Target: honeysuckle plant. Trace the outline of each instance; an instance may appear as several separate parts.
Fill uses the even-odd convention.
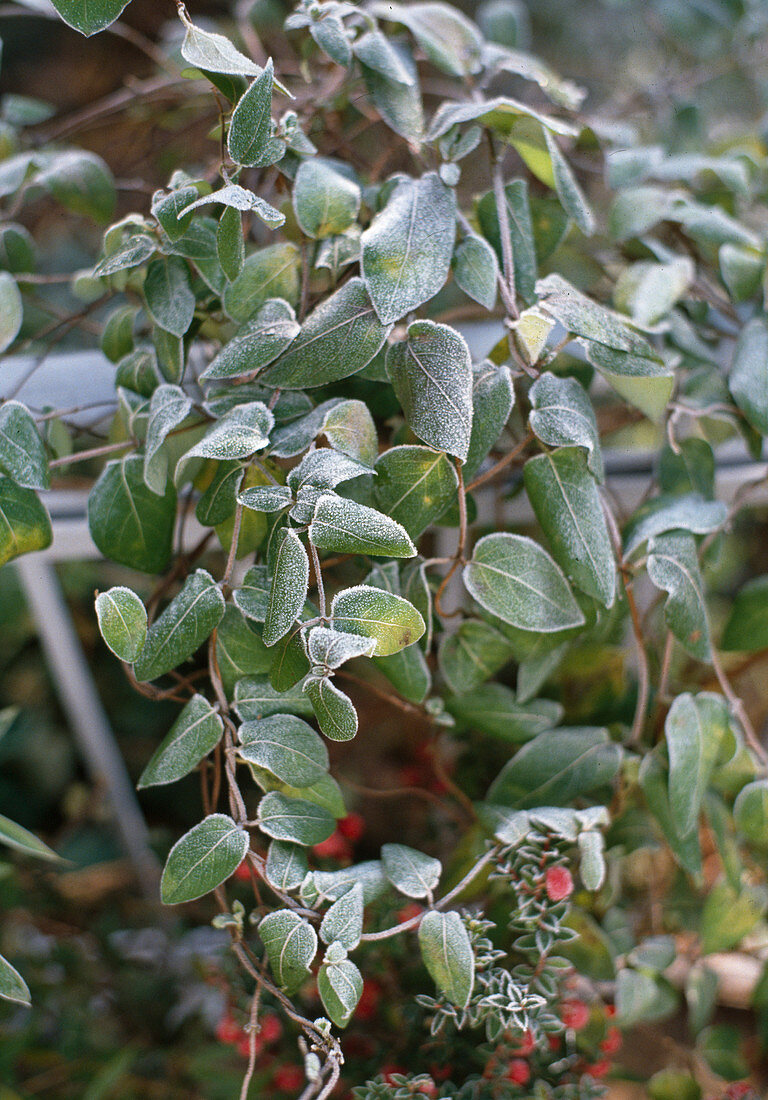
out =
[[[116,411],[106,443],[74,450],[62,420],[9,399],[0,406],[0,559],[46,547],[52,536],[44,499],[52,478],[79,462],[105,461],[88,496],[89,531],[105,559],[156,578],[149,601],[123,585],[98,593],[95,610],[103,638],[141,694],[178,703],[178,716],[141,773],[140,790],[200,772],[202,817],[167,853],[159,894],[170,907],[209,896],[253,994],[245,1097],[257,1066],[260,998],[265,997],[301,1030],[306,1099],[329,1097],[344,1074],[344,1033],[363,992],[365,945],[412,936],[424,960],[422,1007],[434,1033],[460,1031],[513,1054],[523,1037],[539,1058],[537,1097],[598,1096],[559,1007],[578,968],[595,1004],[611,989],[624,1025],[673,1012],[679,996],[665,976],[671,941],[632,928],[622,905],[621,857],[662,844],[702,904],[702,951],[733,946],[763,918],[768,896],[755,850],[766,844],[766,751],[722,664],[721,650],[756,652],[768,646],[765,578],[740,591],[724,633],[707,612],[706,570],[752,486],[727,504],[715,497],[716,446],[739,435],[756,457],[768,428],[768,325],[763,310],[766,246],[756,202],[764,190],[765,157],[748,146],[706,156],[670,156],[583,112],[583,92],[507,41],[514,10],[486,4],[475,23],[447,3],[300,3],[284,24],[300,63],[284,74],[235,35],[205,28],[176,0],[183,38],[175,60],[193,89],[210,87],[219,111],[209,164],[181,164],[147,206],[107,227],[96,265],[72,283],[83,302],[113,301],[100,344],[115,366]],[[354,701],[366,692],[385,698],[417,732],[441,780],[440,835],[413,849],[394,831],[377,859],[329,866],[314,854],[348,813],[336,773],[349,740],[369,737]],[[98,158],[75,151],[25,149],[22,119],[18,146],[0,164],[3,203],[0,337],[5,351],[42,337],[25,312],[36,283],[31,242],[19,219],[27,200],[44,191],[79,213],[111,218],[112,178]],[[568,724],[552,686],[564,669],[617,656],[634,668],[597,724]],[[601,436],[643,423],[655,445],[642,504],[629,514],[613,494]],[[507,1075],[496,1054],[491,1077],[463,1072],[439,1096],[530,1096],[526,1074]],[[127,0],[53,0],[63,20],[87,36],[110,26]],[[701,1030],[715,1001],[710,970],[693,965],[687,995]],[[419,1076],[390,1083],[343,1080],[362,1097],[419,1095]],[[608,148],[610,199],[593,212],[581,176],[601,169],[601,148]],[[407,920],[382,922],[391,894],[419,907]],[[701,835],[719,851],[719,879],[704,881]],[[590,966],[572,947],[585,930],[601,946]],[[21,977],[4,963],[0,994],[19,999]],[[229,887],[244,866],[253,889],[247,905]],[[507,519],[510,487],[527,507]],[[307,1010],[315,982],[324,1015]]]

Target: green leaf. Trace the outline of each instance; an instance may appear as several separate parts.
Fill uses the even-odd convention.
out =
[[[559,724],[563,714],[563,708],[559,703],[546,699],[539,699],[527,706],[518,702],[513,691],[503,684],[491,683],[477,688],[473,691],[446,700],[446,707],[451,714],[471,728],[512,743],[525,742]]]
[[[671,986],[661,978],[639,971],[624,968],[618,971],[616,987],[617,1022],[623,1027],[629,1027],[642,1023],[650,1023],[670,1016],[677,1008],[677,997]]]
[[[106,28],[118,18],[130,0],[52,0],[54,6],[65,23],[86,36],[90,36]]]
[[[242,269],[245,257],[245,245],[241,214],[235,207],[227,206],[222,213],[217,228],[217,254],[219,262],[228,280],[232,281],[239,275]]]
[[[252,486],[239,494],[237,500],[245,507],[259,512],[272,513],[283,510],[291,506],[294,495],[290,487],[282,485]],[[266,601],[263,610],[260,621],[264,621],[266,613]],[[267,588],[259,588],[265,592],[265,601],[269,590],[268,585]],[[255,618],[255,614],[247,617]]]
[[[370,30],[359,36],[353,43],[353,52],[362,65],[376,72],[391,82],[413,87],[415,79],[411,68],[403,63],[400,53],[397,48],[398,44],[387,37],[380,30]]]
[[[353,277],[316,307],[303,322],[300,333],[281,357],[264,371],[260,380],[268,385],[288,389],[312,388],[353,375],[363,369],[382,348],[390,327],[378,320],[361,278]]]
[[[741,330],[734,352],[732,366],[728,381],[729,387],[735,401],[750,424],[763,435],[768,434],[768,373],[765,368],[768,357],[768,321],[762,316],[751,319]]]
[[[715,490],[715,461],[712,447],[705,440],[694,437],[689,437],[678,442],[678,450],[674,451],[667,443],[662,450],[658,462],[658,477],[659,487],[664,494],[684,494],[696,491],[706,498],[713,498]]]
[[[740,1028],[732,1025],[724,1024],[717,1024],[709,1027],[698,1037],[697,1044],[698,1051],[703,1057],[711,1071],[719,1077],[731,1081],[742,1081],[750,1076],[750,1064],[745,1055],[745,1039]]]
[[[286,692],[295,685],[309,672],[310,668],[299,632],[285,635],[273,648],[272,663],[270,667],[270,680],[273,687],[279,691]]]
[[[269,847],[265,867],[265,875],[268,882],[272,885],[285,892],[297,889],[301,884],[309,870],[308,860],[305,849],[299,845],[279,840],[271,840]]]
[[[419,925],[419,943],[424,963],[439,990],[454,1004],[461,1008],[468,1006],[474,984],[474,956],[467,930],[456,912],[443,913],[432,911],[426,914]]]
[[[416,65],[412,55],[401,43],[390,41],[392,52],[398,57],[400,70],[407,73],[412,82],[408,84],[394,81],[364,64],[360,65],[368,94],[385,123],[396,133],[414,143],[421,142],[424,130],[424,115]]]
[[[32,856],[46,860],[56,861],[61,858],[48,846],[25,828],[1,814],[0,817],[0,843],[8,846],[26,855]]]
[[[324,1007],[330,1019],[339,1027],[345,1027],[353,1014],[363,992],[363,979],[357,966],[347,958],[337,962],[325,962],[318,973],[318,990]]]
[[[174,782],[190,773],[218,744],[224,728],[222,719],[203,695],[195,694],[185,706],[168,733],[147,764],[137,784],[139,789]]]
[[[329,448],[323,448],[312,451],[295,467],[288,474],[288,484],[295,492],[307,486],[319,490],[331,490],[341,483],[368,474],[370,470],[356,460]]]
[[[585,346],[588,361],[599,370],[605,379],[624,400],[638,408],[652,421],[659,422],[663,417],[674,387],[674,376],[672,370],[663,362],[606,347],[597,342],[587,342]]]
[[[603,836],[600,832],[593,830],[586,830],[578,835],[578,844],[580,855],[579,873],[585,889],[593,892],[599,890],[602,885],[606,875],[605,850],[605,841]]]
[[[347,171],[332,161],[317,157],[302,161],[295,178],[293,194],[293,205],[297,222],[304,233],[311,238],[324,238],[344,232],[356,221],[361,202],[361,189]]]
[[[383,453],[376,462],[375,502],[379,510],[403,526],[412,539],[417,539],[430,524],[440,517],[457,495],[458,478],[454,467],[445,454],[425,447],[406,445],[391,448]]]
[[[752,297],[758,290],[766,269],[765,256],[752,250],[730,243],[724,243],[719,250],[719,266],[722,279],[733,301],[742,302]]]
[[[244,476],[244,468],[239,462],[220,462],[209,486],[202,494],[196,506],[195,513],[197,519],[203,526],[216,526],[230,518],[236,510],[239,488]]]
[[[623,532],[625,557],[632,555],[644,542],[656,538],[665,532],[678,529],[695,534],[706,534],[714,531],[726,521],[727,511],[725,504],[717,501],[705,501],[697,492],[680,496],[659,495],[637,509],[628,522]]]
[[[279,534],[273,553],[272,561],[273,579],[264,624],[263,638],[266,646],[272,646],[289,631],[300,614],[307,596],[309,572],[309,560],[301,539],[292,529],[285,528]]]
[[[7,271],[0,271],[0,353],[4,352],[15,340],[20,330],[23,318],[23,304],[21,294],[14,278]]]
[[[178,256],[165,256],[154,260],[149,264],[143,287],[143,292],[147,308],[154,321],[165,331],[180,338],[186,333],[193,319],[196,299],[191,287],[189,270],[185,261]]]
[[[93,270],[93,276],[97,278],[107,277],[127,269],[133,268],[141,265],[153,255],[157,248],[157,241],[145,234],[136,234],[131,237],[98,263]]]
[[[611,741],[605,729],[593,727],[571,727],[545,732],[525,744],[503,768],[489,789],[488,800],[521,809],[542,806],[566,806],[574,799],[611,784],[619,771],[622,758],[621,746]]]
[[[107,165],[102,158],[92,153],[77,149],[69,149],[53,155],[35,181],[38,185],[46,188],[57,202],[76,214],[85,216],[101,223],[109,222],[113,216],[116,202],[116,192],[113,177]]]
[[[649,809],[664,835],[677,862],[692,875],[700,875],[702,868],[702,860],[697,828],[682,836],[679,832],[670,802],[666,769],[658,750],[647,754],[641,764],[639,775],[640,783]]]
[[[229,155],[235,163],[245,166],[261,166],[271,137],[271,114],[274,71],[272,59],[269,59],[264,69],[256,78],[238,102],[231,118],[227,142]]]
[[[468,235],[459,245],[454,253],[453,262],[454,277],[458,285],[469,297],[489,310],[494,310],[497,296],[497,284],[499,273],[499,265],[495,252],[487,242],[478,236]]]
[[[341,401],[328,410],[322,425],[322,431],[333,448],[369,467],[374,467],[378,454],[378,437],[376,427],[370,412],[364,402],[353,399]]]
[[[726,624],[721,645],[723,650],[755,652],[768,647],[768,575],[750,579],[737,594],[732,607],[730,616]]]
[[[100,632],[106,644],[119,660],[132,664],[137,658],[145,644],[147,633],[147,614],[144,604],[132,590],[126,587],[118,586],[96,596],[95,606]]]
[[[149,490],[144,481],[143,470],[144,462],[140,456],[130,456],[108,463],[91,491],[88,501],[88,517],[91,536],[99,550],[111,560],[148,573],[161,573],[167,566],[171,555],[176,513],[176,494],[173,486],[168,484],[162,497]]]
[[[739,893],[724,878],[714,886],[707,897],[701,917],[700,935],[702,954],[726,951],[737,946],[740,942],[764,917],[768,909],[768,889],[762,885],[744,885]]]
[[[274,418],[270,410],[261,401],[254,401],[235,407],[223,416],[207,433],[202,440],[187,452],[180,461],[180,465],[193,457],[210,458],[221,461],[245,458],[265,448],[269,442],[269,435],[274,423]]]
[[[358,730],[358,719],[356,710],[349,697],[338,688],[328,676],[308,676],[304,683],[303,689],[309,699],[321,730],[325,736],[334,741],[346,741],[354,738]]]
[[[424,702],[430,691],[432,684],[432,676],[424,653],[420,647],[414,645],[386,657],[373,657],[373,663],[393,685],[399,694],[410,701],[420,704]]]
[[[254,720],[274,714],[288,712],[309,716],[313,713],[311,704],[300,688],[281,691],[274,688],[266,676],[248,676],[239,680],[235,686],[234,701],[236,712],[243,721]]]
[[[464,619],[454,633],[442,637],[438,656],[438,664],[443,677],[453,693],[459,695],[477,688],[511,660],[514,651],[508,639],[493,627],[479,619]]]
[[[695,278],[695,269],[692,259],[681,257],[666,263],[657,263],[649,261],[642,261],[632,264],[624,270],[617,280],[614,290],[614,301],[630,314],[637,323],[644,325],[655,325],[667,316],[676,303],[684,296]]]
[[[225,602],[220,589],[209,573],[199,568],[186,579],[182,588],[149,630],[146,642],[134,666],[135,677],[140,681],[153,680],[174,669],[193,655],[221,621],[225,610]]]
[[[187,29],[181,48],[182,57],[191,65],[205,72],[249,76],[259,76],[263,72],[262,68],[235,48],[230,40],[219,34],[202,30],[185,18],[183,21]]]
[[[192,215],[184,213],[185,208],[198,197],[198,188],[192,184],[165,192],[160,190],[153,193],[151,205],[152,213],[161,226],[165,234],[173,241],[178,240],[188,230]]]
[[[616,596],[616,568],[613,550],[597,486],[588,468],[584,453],[576,447],[566,447],[531,458],[524,466],[525,488],[536,516],[552,548],[555,559],[580,589],[610,609]]]
[[[31,1006],[31,996],[27,984],[18,972],[4,957],[0,955],[0,998],[27,1006]]]
[[[262,306],[254,317],[243,325],[232,339],[228,341],[200,377],[202,381],[235,378],[245,375],[255,375],[274,360],[290,345],[300,332],[293,308],[286,302],[279,299],[270,299]]]
[[[468,452],[463,469],[465,484],[473,478],[491,449],[499,438],[509,418],[515,398],[508,367],[504,365],[498,366],[489,360],[485,360],[473,369],[472,401],[473,407],[472,428]]]
[[[389,885],[382,871],[380,861],[371,860],[341,870],[329,872],[321,871],[313,872],[314,884],[322,897],[332,900],[336,900],[351,889],[358,881],[362,887],[364,903],[368,904],[385,893]]]
[[[196,825],[173,846],[168,856],[161,879],[161,898],[164,904],[177,904],[194,900],[212,891],[233,874],[244,858],[249,846],[249,836],[229,816],[217,813],[209,815]]]
[[[148,487],[160,497],[165,493],[168,476],[168,455],[162,448],[168,435],[182,424],[192,408],[192,401],[178,386],[170,384],[161,384],[154,391],[151,398],[146,432],[143,476]]]
[[[27,408],[17,401],[9,400],[0,407],[0,466],[15,483],[25,488],[43,490],[50,488],[50,474],[46,452],[33,418]]]
[[[312,37],[320,48],[333,60],[338,64],[344,67],[348,67],[352,59],[348,33],[341,18],[331,10],[323,10],[320,17],[309,22],[309,30]]]
[[[446,4],[432,2],[403,4],[379,2],[373,5],[373,11],[380,18],[401,23],[408,28],[427,57],[436,67],[453,76],[464,77],[480,71],[482,63],[483,38],[478,29],[463,13]]]
[[[418,850],[399,844],[390,843],[383,845],[381,850],[383,870],[386,876],[399,892],[410,898],[423,898],[430,897],[437,886],[442,872],[442,866],[439,860],[428,856]]]
[[[419,639],[425,631],[425,625],[422,616],[408,600],[389,592],[366,585],[359,585],[341,591],[334,596],[331,608],[332,625],[338,630],[357,634],[376,640],[375,656],[385,656],[395,653]]]
[[[405,529],[398,523],[374,509],[351,500],[328,493],[319,497],[309,529],[309,539],[319,550],[390,557],[407,558],[415,556],[417,551]]]
[[[518,295],[528,304],[534,301],[538,268],[536,248],[527,181],[518,179],[505,185],[504,189],[513,259],[515,286]],[[493,247],[499,263],[503,262],[501,235],[494,193],[490,192],[482,197],[477,207],[478,220],[483,234]]]
[[[271,581],[267,567],[263,565],[251,566],[244,575],[240,584],[232,593],[233,602],[245,618],[263,623],[266,616],[271,585]]]
[[[177,383],[181,381],[183,377],[186,359],[186,351],[183,339],[155,325],[152,331],[152,340],[160,373],[167,381]]]
[[[288,797],[274,790],[263,797],[259,805],[258,812],[258,825],[262,832],[274,839],[289,841],[305,846],[315,845],[327,839],[335,830],[335,819],[327,809],[305,799]]]
[[[360,883],[356,883],[349,890],[333,903],[324,916],[320,928],[320,936],[324,943],[329,944],[337,942],[348,950],[352,950],[359,944],[363,926],[364,908],[363,890]]]
[[[277,984],[290,995],[297,990],[310,975],[309,968],[316,953],[318,944],[316,932],[307,920],[287,908],[268,913],[258,924],[258,931],[266,950],[272,972]]]
[[[678,832],[683,836],[695,828],[704,795],[723,741],[729,728],[728,705],[722,696],[710,693],[701,693],[696,696],[686,693],[675,699],[668,713],[664,727],[670,762],[669,781],[669,796],[671,812]]]
[[[278,779],[295,787],[307,787],[320,780],[328,770],[329,764],[327,749],[318,734],[301,718],[287,714],[278,714],[257,721],[245,722],[239,729],[240,747],[237,753],[245,762],[266,770]]]
[[[549,129],[543,128],[544,137],[551,160],[551,165],[555,188],[562,206],[584,235],[591,235],[595,230],[595,220],[591,209],[568,164]]]
[[[454,455],[463,461],[468,455],[473,419],[472,393],[473,379],[470,352],[463,337],[451,327],[424,320],[414,322],[408,327],[406,340],[392,345],[387,352],[386,369],[409,425],[420,439],[435,449]]]
[[[300,251],[294,243],[286,242],[272,245],[258,250],[247,257],[239,274],[226,288],[224,295],[224,307],[228,315],[238,322],[248,321],[270,298],[283,299],[295,306],[299,298],[301,259]]]
[[[768,847],[768,780],[759,780],[745,785],[737,796],[733,808],[734,821],[737,829],[746,839],[762,848]]]
[[[531,411],[529,421],[531,429],[540,440],[551,447],[568,446],[579,446],[587,451],[589,468],[596,479],[601,482],[605,479],[598,427],[592,403],[582,387],[575,379],[559,377],[549,372],[544,372],[534,383],[529,392]]]
[[[704,596],[704,587],[698,560],[695,541],[691,535],[683,533],[667,533],[649,541],[647,567],[648,575],[655,586],[669,593],[665,606],[665,619],[667,626],[683,647],[694,657],[702,661],[710,660],[711,654],[709,625]]]
[[[226,607],[224,615],[217,628],[216,643],[216,656],[226,696],[231,697],[237,682],[249,675],[266,673],[271,664],[272,656],[259,634],[250,628],[244,617],[237,608],[230,605]]]
[[[463,577],[466,588],[480,605],[505,622],[524,630],[550,633],[570,627],[582,625],[585,621],[562,573],[545,551],[528,537],[497,533],[482,537],[475,547],[471,561],[465,566]]]
[[[396,321],[434,296],[444,285],[449,273],[456,231],[456,200],[454,192],[443,184],[436,172],[429,172],[417,180],[401,179],[394,188],[384,209],[379,212],[361,237],[361,272],[378,316],[385,325]]]

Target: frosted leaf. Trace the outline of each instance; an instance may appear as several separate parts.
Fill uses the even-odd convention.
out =
[[[361,205],[361,191],[359,185],[349,175],[347,170],[323,158],[313,158],[302,162],[295,177],[293,193],[293,204],[297,222],[306,235],[313,238],[324,238],[344,232],[355,222]]]
[[[679,496],[663,494],[649,501],[633,514],[624,531],[624,557],[629,557],[642,543],[667,531],[681,529],[696,534],[706,534],[717,529],[726,521],[727,509],[723,502],[706,500],[696,493]]]
[[[391,346],[388,350],[386,364],[387,372],[410,426],[419,438],[437,450],[444,451],[463,460],[468,456],[473,416],[472,394],[473,380],[470,353],[464,338],[449,326],[425,320],[413,322],[408,328],[406,341]]]
[[[315,665],[320,665],[330,669],[336,669],[349,660],[362,656],[372,656],[376,644],[374,639],[343,632],[324,626],[317,626],[310,630],[307,641],[307,649],[310,662]]]
[[[416,549],[406,531],[402,526],[376,510],[351,500],[329,494],[323,494],[318,500],[309,532],[310,541],[319,549],[343,553],[361,553],[374,556],[397,557],[412,557],[416,555]]]
[[[383,210],[379,212],[362,235],[361,271],[378,316],[386,324],[396,321],[434,296],[446,282],[450,268],[456,229],[456,200],[454,192],[445,186],[435,172],[429,172],[418,180],[402,179],[396,186]]]
[[[163,384],[157,387],[152,395],[146,433],[143,471],[145,484],[158,495],[162,496],[165,492],[168,472],[168,458],[160,450],[169,433],[181,425],[192,408],[192,401],[177,385]]]
[[[528,392],[532,409],[529,420],[530,427],[540,440],[550,446],[562,446],[575,445],[585,448],[588,453],[588,465],[594,476],[602,482],[604,478],[603,464],[598,427],[592,403],[582,386],[575,379],[559,377],[547,371],[539,377]]]
[[[160,887],[161,898],[164,904],[177,904],[193,900],[212,891],[230,876],[244,859],[249,846],[249,836],[229,816],[217,813],[209,815],[196,825],[172,847],[163,871]]]
[[[327,773],[329,765],[328,753],[324,743],[316,731],[299,717],[287,714],[277,714],[263,719],[244,723],[237,732],[242,746],[238,750],[238,755],[247,763],[266,770],[282,782],[294,787],[307,787],[320,780]]]
[[[263,640],[267,646],[273,645],[289,631],[302,611],[308,590],[309,562],[307,553],[298,535],[291,529],[283,528],[272,557],[273,580],[264,623]]]
[[[230,122],[227,144],[230,156],[236,164],[252,167],[260,167],[273,162],[271,106],[274,77],[273,61],[270,57],[264,70],[252,83],[238,101]]]
[[[369,69],[373,70],[391,82],[411,87],[416,83],[413,71],[403,61],[401,55],[392,41],[378,30],[373,30],[360,35],[353,44],[353,51],[360,62]]]
[[[269,441],[268,436],[274,424],[273,413],[261,402],[251,402],[247,404],[236,407],[219,421],[200,442],[183,456],[179,465],[194,457],[210,458],[220,460],[230,460],[244,458],[266,447]]]
[[[310,675],[306,679],[302,688],[310,700],[320,728],[327,738],[337,741],[346,741],[354,738],[358,730],[358,717],[354,706],[348,696],[344,693],[326,676]]]
[[[427,527],[441,516],[457,497],[458,479],[454,466],[444,453],[420,446],[404,445],[391,448],[379,456],[376,464],[375,501],[380,510],[403,525],[413,539],[417,539]]]
[[[285,216],[253,192],[236,184],[229,184],[222,188],[198,199],[183,209],[177,216],[181,217],[195,209],[205,205],[216,203],[242,211],[252,211],[271,228],[277,228],[283,225],[285,221]]]
[[[499,267],[496,254],[489,244],[483,238],[473,235],[469,235],[458,245],[453,258],[454,277],[459,287],[471,298],[489,310],[493,310],[496,304]]]
[[[659,361],[658,356],[647,340],[632,328],[630,319],[595,302],[579,291],[557,274],[551,274],[537,283],[536,291],[539,296],[539,306],[572,333],[610,348],[631,353],[638,357]]]
[[[351,264],[359,261],[361,231],[359,225],[353,225],[345,232],[328,237],[319,242],[314,267],[328,269],[336,279],[343,269]]]
[[[256,511],[271,513],[287,508],[293,503],[293,493],[288,486],[281,485],[256,486],[246,489],[238,495],[238,501],[245,507]]]
[[[300,328],[292,308],[287,302],[279,299],[270,299],[260,309],[254,318],[247,322],[223,348],[199,378],[203,381],[235,377],[256,373],[279,356],[298,335]]]
[[[135,676],[140,681],[152,680],[176,668],[191,656],[208,637],[224,616],[225,603],[221,590],[207,571],[198,569],[188,577],[180,590],[149,630],[146,641],[134,665]]]
[[[322,431],[333,448],[363,463],[369,467],[374,466],[378,453],[378,438],[376,426],[370,412],[365,404],[359,400],[352,399],[342,401],[329,410],[324,419]]]
[[[344,482],[373,472],[369,467],[328,447],[311,451],[288,475],[288,485],[295,491],[304,486],[310,485],[318,488],[331,489]]]
[[[427,133],[427,141],[434,141],[445,134],[455,126],[470,122],[480,122],[486,127],[506,136],[512,135],[520,119],[533,120],[551,132],[566,136],[576,136],[578,131],[571,125],[559,119],[544,115],[512,98],[500,96],[486,101],[457,103],[445,102],[437,109]]]
[[[312,714],[312,707],[300,688],[295,687],[284,691],[276,690],[266,676],[254,676],[241,678],[235,685],[234,703],[237,714],[244,721],[282,712],[294,713],[308,716]]]
[[[706,661],[711,657],[710,633],[704,594],[704,584],[699,565],[696,545],[692,535],[680,532],[671,532],[650,540],[647,567],[648,574],[654,585],[668,593],[665,609],[665,621],[670,630],[687,652],[699,660]]]
[[[328,412],[342,402],[337,398],[332,398],[322,403],[304,415],[292,420],[284,425],[279,426],[272,435],[271,454],[276,457],[283,458],[293,457],[305,450],[321,431]]]
[[[137,784],[139,789],[174,782],[191,772],[219,741],[223,731],[223,722],[206,698],[197,693],[185,706],[171,729],[153,755],[144,770]]]
[[[366,585],[359,585],[339,592],[333,599],[331,610],[332,625],[337,629],[376,639],[375,655],[382,656],[392,654],[417,641],[425,631],[424,619],[409,601],[388,591]]]

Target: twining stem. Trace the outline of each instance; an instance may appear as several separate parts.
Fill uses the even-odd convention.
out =
[[[747,741],[764,768],[768,768],[768,755],[757,734],[742,701],[734,691],[723,668],[717,651],[712,648],[712,666],[724,695],[742,727]]]
[[[467,487],[467,492],[473,491],[494,478],[520,455],[534,438],[533,432],[529,432],[523,440],[521,441],[500,459],[488,470],[471,481]]]

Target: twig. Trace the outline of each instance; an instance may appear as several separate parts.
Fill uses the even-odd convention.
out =
[[[504,469],[515,460],[534,438],[533,432],[529,432],[524,439],[517,444],[510,452],[508,452],[492,466],[489,470],[473,479],[467,487],[467,492],[470,492],[484,484],[495,477]]]
[[[713,647],[712,654],[712,665],[723,693],[743,728],[746,739],[755,754],[759,759],[764,769],[768,767],[768,753],[757,736],[756,732],[742,701],[734,691],[721,664],[717,651]]]

